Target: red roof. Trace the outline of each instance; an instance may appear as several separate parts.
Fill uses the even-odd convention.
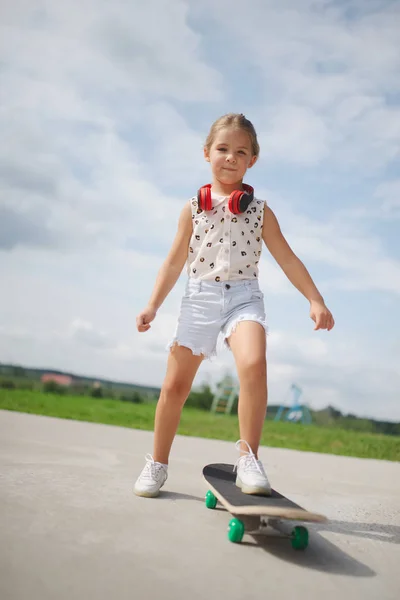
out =
[[[53,381],[61,385],[67,386],[71,385],[72,381],[72,377],[67,375],[64,375],[48,373],[49,374],[43,374],[40,380],[44,383],[48,381]]]

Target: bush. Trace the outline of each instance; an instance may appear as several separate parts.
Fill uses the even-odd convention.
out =
[[[87,384],[79,383],[73,383],[73,384],[70,389],[70,391],[73,395],[84,396],[88,395],[90,393],[91,389]]]
[[[11,389],[16,389],[16,385],[15,385],[14,381],[10,380],[1,380],[0,383],[0,387],[4,389],[13,390]]]
[[[143,399],[139,392],[138,391],[134,391],[131,397],[131,401],[136,404],[140,404],[143,403]]]
[[[19,366],[15,366],[13,367],[12,368],[12,372],[13,376],[18,377],[26,377],[26,373],[24,368]]]
[[[121,401],[126,402],[130,402],[136,404],[141,404],[144,402],[143,398],[138,391],[134,391],[133,393],[129,394],[130,393],[121,394],[119,398]]]
[[[18,389],[28,391],[33,391],[35,388],[34,383],[31,381],[27,380],[18,383]]]
[[[213,400],[214,396],[209,385],[205,384],[198,390],[192,390],[186,402],[186,406],[190,406],[194,408],[205,410],[210,410]]]
[[[66,386],[61,385],[54,381],[51,380],[47,381],[43,384],[43,391],[46,393],[50,393],[62,395],[66,393]]]
[[[94,386],[91,390],[90,394],[91,394],[92,397],[97,398],[103,398],[103,391],[101,386]]]

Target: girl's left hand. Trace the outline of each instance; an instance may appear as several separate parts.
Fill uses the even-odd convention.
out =
[[[329,331],[334,327],[335,322],[331,313],[324,303],[319,301],[313,301],[310,305],[310,315],[311,319],[316,323],[314,330],[325,329]]]

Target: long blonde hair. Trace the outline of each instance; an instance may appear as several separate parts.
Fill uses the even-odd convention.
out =
[[[250,137],[253,156],[259,157],[260,149],[255,129],[252,123],[243,114],[229,113],[222,116],[215,121],[212,125],[206,140],[205,145],[208,151],[209,151],[217,133],[217,132],[226,127],[234,127],[246,131]]]

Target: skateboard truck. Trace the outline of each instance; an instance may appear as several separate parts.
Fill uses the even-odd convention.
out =
[[[264,530],[270,527],[281,534],[275,537],[290,539],[292,547],[296,550],[304,550],[308,547],[309,537],[308,529],[303,526],[297,526],[291,527],[286,523],[279,519],[271,518],[262,516],[258,517],[250,517],[252,523],[256,522],[256,527],[248,526],[246,528],[246,523],[250,524],[249,518],[244,516],[243,518],[233,517],[230,521],[228,527],[228,539],[234,543],[241,543],[245,532],[253,535],[262,534]],[[207,508],[212,509],[216,507],[218,500],[209,489],[206,495],[206,504]]]

